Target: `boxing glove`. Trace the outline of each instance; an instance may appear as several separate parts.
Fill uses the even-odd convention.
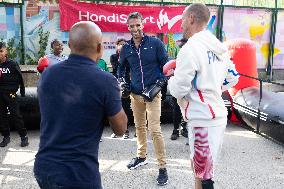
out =
[[[39,59],[37,69],[39,73],[42,73],[47,66],[48,68],[49,63],[48,58],[45,56],[44,56]]]
[[[175,60],[171,60],[166,63],[163,67],[163,74],[168,77],[172,76],[174,71],[176,67],[176,60],[174,59]]]

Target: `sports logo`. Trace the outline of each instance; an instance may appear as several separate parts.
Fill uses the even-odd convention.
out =
[[[168,24],[168,29],[170,30],[178,21],[182,19],[182,15],[179,15],[175,16],[171,19],[169,19],[167,13],[163,13],[164,11],[164,9],[162,9],[159,14],[159,18],[157,20],[157,25],[160,30],[161,30],[161,29],[164,25]]]
[[[10,68],[0,68],[0,76],[3,74],[11,73],[9,69]]]

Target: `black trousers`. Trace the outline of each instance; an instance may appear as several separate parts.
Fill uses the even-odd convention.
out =
[[[181,111],[179,105],[177,103],[177,99],[173,97],[172,96],[173,104],[173,120],[174,130],[178,130],[179,128],[180,122],[181,124],[182,116]]]
[[[0,129],[1,133],[4,137],[9,136],[10,136],[10,125],[9,127],[10,120],[10,118],[17,129],[20,136],[23,137],[27,135],[27,131],[25,127],[24,126],[24,122],[22,117],[20,113],[19,106],[17,102],[17,95],[14,93],[0,93]],[[9,115],[8,113],[9,111]]]
[[[130,108],[131,101],[130,97],[126,98],[121,98],[122,104],[122,106],[127,116],[128,120],[127,128],[128,130],[131,121],[132,115],[131,106]]]

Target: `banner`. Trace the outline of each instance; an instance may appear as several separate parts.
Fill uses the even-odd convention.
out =
[[[181,32],[181,22],[182,14],[186,6],[132,6],[110,5],[81,2],[77,2],[72,0],[59,0],[60,14],[60,29],[64,31],[69,31],[73,24],[79,21],[93,21],[100,27],[103,32],[128,32],[127,24],[126,23],[128,14],[132,12],[140,12],[144,19],[144,32],[161,33],[166,33],[170,32],[172,33]]]
[[[276,32],[275,41],[274,52],[274,56],[273,69],[284,69],[284,11],[282,10],[280,11],[278,11],[277,19]]]

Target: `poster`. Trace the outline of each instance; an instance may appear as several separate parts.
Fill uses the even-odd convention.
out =
[[[271,12],[267,10],[263,9],[256,10],[258,9],[232,8],[226,7],[224,11],[224,15],[223,20],[224,18],[223,27],[224,37],[224,41],[232,39],[243,38],[251,40],[255,42],[256,49],[257,67],[260,68],[266,68],[268,59],[269,36],[270,32]]]

